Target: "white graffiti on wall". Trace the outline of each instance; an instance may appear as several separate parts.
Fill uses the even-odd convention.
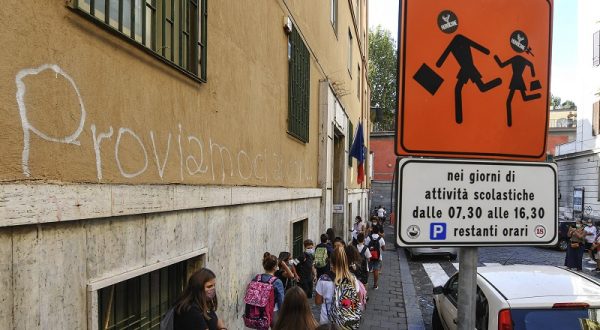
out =
[[[45,64],[37,68],[30,68],[19,71],[16,76],[16,82],[17,90],[16,97],[22,124],[24,145],[22,155],[22,165],[24,175],[28,177],[31,175],[29,168],[30,138],[30,132],[34,133],[46,141],[69,144],[80,145],[80,143],[77,139],[83,130],[86,116],[86,112],[81,95],[73,79],[58,66],[49,64]],[[27,109],[24,101],[26,89],[23,79],[30,75],[36,75],[46,70],[53,70],[58,77],[59,74],[66,79],[67,79],[77,94],[81,112],[79,125],[75,131],[70,135],[65,137],[55,137],[48,135],[31,125],[27,117]]]
[[[23,131],[22,169],[25,176],[30,178],[31,172],[29,158],[31,152],[31,131],[44,141],[81,146],[80,136],[84,129],[86,118],[86,112],[82,96],[73,79],[57,65],[45,64],[37,68],[31,68],[20,70],[16,76],[17,91],[16,95]],[[210,137],[203,139],[191,133],[185,135],[182,125],[178,123],[176,142],[178,146],[179,166],[179,175],[181,182],[185,181],[186,176],[209,175],[209,179],[223,183],[229,178],[238,177],[245,181],[253,179],[266,182],[282,183],[286,180],[292,183],[310,182],[312,178],[303,161],[297,160],[286,161],[282,155],[265,151],[252,156],[243,149],[233,153],[227,146],[218,143]],[[76,93],[79,104],[79,124],[72,134],[64,137],[55,137],[41,131],[28,120],[25,101],[26,87],[23,79],[28,76],[37,75],[46,70],[54,70],[56,78],[61,77],[69,81],[70,85]],[[129,179],[134,178],[146,172],[149,166],[148,151],[142,138],[131,128],[119,127],[114,144],[114,161],[121,176]],[[152,129],[148,133],[158,176],[162,181],[167,170],[173,134],[169,130],[164,143]],[[113,140],[115,130],[110,126],[102,130],[92,123],[90,128],[96,168],[96,175],[99,182],[103,180],[103,170],[102,147]],[[121,150],[138,150],[144,158],[142,162]],[[138,161],[137,169],[125,169],[122,162],[127,157],[131,167],[132,159]],[[160,146],[164,146],[164,153],[160,154],[158,150]],[[182,141],[182,137],[187,138],[187,146]],[[126,144],[131,148],[123,148],[121,144]],[[188,152],[184,156],[184,145]]]

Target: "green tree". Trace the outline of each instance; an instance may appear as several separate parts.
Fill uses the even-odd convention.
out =
[[[565,101],[561,104],[562,109],[563,108],[571,108],[576,106],[574,102],[570,100],[567,100]]]
[[[371,107],[381,110],[381,120],[376,123],[375,111],[372,111],[371,118],[375,123],[374,131],[390,131],[395,129],[396,98],[397,92],[397,51],[396,42],[392,37],[391,32],[382,28],[381,26],[377,26],[374,30],[369,29],[369,79],[371,86]]]
[[[550,105],[554,107],[555,108],[559,108],[561,104],[561,98],[552,94],[551,93]]]

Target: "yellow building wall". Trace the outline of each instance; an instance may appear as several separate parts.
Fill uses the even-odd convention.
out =
[[[0,24],[3,45],[0,49],[0,104],[2,115],[0,126],[1,153],[0,164],[0,181],[34,180],[39,181],[124,183],[167,183],[310,187],[317,186],[318,128],[318,81],[326,79],[342,84],[350,93],[340,98],[356,128],[361,105],[356,95],[356,71],[351,79],[346,68],[348,28],[351,23],[348,3],[340,0],[338,37],[333,33],[329,19],[329,3],[316,0],[258,1],[208,0],[207,83],[197,83],[122,39],[92,23],[58,0],[40,1],[3,1]],[[283,17],[289,15],[288,8],[314,54],[311,63],[309,143],[302,143],[287,134],[288,86],[287,36],[283,29]],[[360,53],[354,35],[353,68],[355,72]]]

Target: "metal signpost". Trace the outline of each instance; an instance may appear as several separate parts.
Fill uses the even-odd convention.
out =
[[[398,104],[395,149],[397,156],[444,157],[436,159],[403,159],[398,165],[396,224],[397,244],[407,247],[430,246],[461,246],[457,327],[463,330],[475,328],[476,268],[478,261],[477,246],[551,245],[557,241],[557,189],[556,166],[541,162],[545,160],[549,109],[550,61],[553,0],[438,0],[434,1],[401,0],[399,29]],[[464,158],[455,161],[447,158]],[[464,159],[486,159],[478,161]]]

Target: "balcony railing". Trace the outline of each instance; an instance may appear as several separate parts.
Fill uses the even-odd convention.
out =
[[[552,128],[575,128],[577,125],[577,121],[573,119],[570,119],[563,118],[559,119],[550,119],[549,122],[549,127]]]

